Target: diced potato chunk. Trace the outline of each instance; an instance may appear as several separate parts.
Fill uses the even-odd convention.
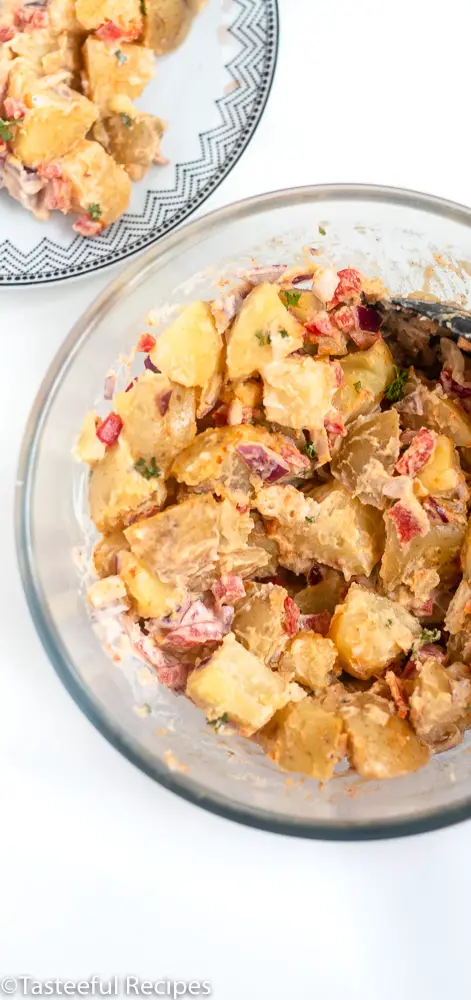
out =
[[[252,583],[247,586],[247,597],[238,602],[235,616],[232,624],[232,628],[238,640],[248,649],[264,662],[269,663],[277,658],[287,642],[289,637],[284,626],[285,614],[284,603],[288,595],[283,587],[269,583],[265,584]]]
[[[279,291],[274,285],[265,283],[256,287],[246,298],[239,313],[234,322],[229,337],[227,351],[227,366],[229,379],[247,378],[256,373],[272,361],[285,357],[303,345],[303,328],[280,300]]]
[[[118,556],[120,552],[130,549],[128,543],[122,531],[116,531],[103,535],[98,541],[93,550],[93,566],[98,576],[102,578],[118,574]]]
[[[382,518],[378,511],[351,497],[348,492],[336,484],[330,486],[320,503],[305,496],[291,486],[270,486],[258,492],[256,502],[257,508],[267,522],[267,533],[279,544],[280,564],[296,573],[308,573],[313,562],[321,562],[342,571],[348,581],[352,575],[369,575],[381,556],[383,541]]]
[[[178,47],[184,40],[188,33],[192,22],[192,9],[185,0],[146,0],[143,38],[146,45],[153,49],[157,55],[163,55]]]
[[[389,482],[399,455],[399,435],[400,431],[398,414],[392,409],[384,412],[358,418],[349,425],[346,436],[342,440],[339,448],[332,460],[331,471],[338,480],[353,496],[357,496],[362,503],[383,509],[390,503],[383,493],[383,486]]]
[[[162,581],[177,584],[184,580],[191,586],[197,587],[199,583],[211,575],[217,560],[219,537],[217,504],[212,496],[196,496],[168,508],[154,516],[134,523],[125,533],[133,553],[158,575]]]
[[[32,86],[28,95],[23,95],[29,108],[25,116],[14,129],[13,139],[11,145],[13,153],[27,167],[34,168],[43,163],[61,157],[82,140],[93,124],[98,114],[97,108],[85,97],[63,84],[59,87],[46,88],[39,77],[37,86]]]
[[[164,504],[166,496],[166,488],[162,479],[156,478],[145,479],[134,467],[134,459],[122,433],[117,444],[106,449],[105,457],[92,468],[89,486],[89,499],[91,516],[98,529],[103,532],[110,532],[129,524],[134,518],[155,512]]]
[[[279,673],[287,680],[293,680],[308,687],[314,691],[324,689],[331,683],[335,676],[338,657],[337,650],[333,642],[329,639],[310,631],[299,633],[291,639],[288,646],[281,656],[278,668]]]
[[[114,411],[120,415],[123,421],[125,435],[136,460],[141,457],[148,461],[153,458],[160,469],[164,471],[181,450],[189,445],[196,435],[195,408],[195,392],[168,380],[165,376],[146,370],[128,391],[118,393],[114,400]]]
[[[471,695],[471,682],[454,679],[440,662],[431,657],[422,662],[418,662],[416,666],[418,676],[414,683],[414,688],[410,698],[410,720],[419,738],[431,747],[452,739],[454,743],[461,741],[465,720],[466,711]]]
[[[229,633],[220,646],[205,665],[193,671],[188,678],[186,693],[197,705],[205,710],[208,719],[212,720],[227,714],[229,720],[239,727],[245,736],[250,736],[265,725],[276,711],[284,706],[290,698],[290,687],[280,677],[237,641],[233,633]]]
[[[131,181],[126,173],[105,151],[99,143],[83,140],[69,153],[62,158],[61,165],[64,178],[70,182],[72,191],[72,201],[74,210],[88,214],[92,205],[99,210],[98,220],[105,227],[109,225],[123,214],[128,207],[131,190]]]
[[[77,460],[92,465],[104,458],[106,450],[106,446],[97,436],[96,432],[98,419],[95,411],[90,411],[85,417],[74,451],[74,455]]]
[[[131,105],[132,114],[125,111],[115,113],[100,119],[95,125],[92,136],[99,142],[118,164],[122,165],[133,181],[141,180],[151,164],[161,162],[160,143],[165,130],[164,123],[156,117],[136,111]],[[119,98],[109,104],[114,106],[123,103],[125,107],[130,98]]]
[[[471,418],[460,405],[444,395],[440,387],[432,391],[416,377],[412,376],[409,381],[412,389],[397,405],[403,425],[409,428],[418,430],[423,426],[450,437],[456,447],[471,447]]]
[[[219,546],[219,552],[222,554],[229,554],[237,551],[246,546],[249,536],[254,526],[254,522],[248,511],[238,511],[235,505],[225,498],[217,507],[220,537]]]
[[[144,618],[161,618],[166,616],[183,605],[186,594],[185,588],[181,585],[176,585],[165,583],[130,552],[122,551],[119,556],[119,573],[131,598],[135,609],[138,615]]]
[[[203,387],[210,381],[219,368],[223,345],[222,339],[218,332],[208,303],[197,301],[186,307],[172,324],[159,337],[150,355],[152,362],[171,379],[187,387],[198,386]]]
[[[320,569],[322,573],[322,579],[317,583],[304,588],[294,596],[294,600],[304,615],[316,614],[326,611],[333,613],[337,605],[344,600],[348,588],[343,573],[323,565]]]
[[[90,604],[97,610],[102,610],[113,606],[120,605],[125,609],[129,608],[129,603],[127,599],[127,592],[124,584],[119,575],[113,575],[95,582],[88,590],[87,595]]]
[[[377,594],[356,584],[352,584],[344,603],[337,608],[331,623],[329,634],[337,649],[341,666],[349,673],[361,679],[378,676],[400,655],[409,651],[420,633],[420,623],[399,604]]]
[[[49,0],[47,8],[50,26],[53,32],[57,34],[64,32],[68,34],[83,34],[83,27],[77,19],[76,12],[76,0]]]
[[[139,32],[141,28],[141,18],[139,0],[76,0],[75,5],[77,19],[87,31],[93,31],[107,21],[111,21],[120,26],[124,32]]]
[[[461,468],[458,454],[451,439],[444,435],[439,435],[436,440],[434,449],[429,459],[422,468],[417,472],[416,477],[427,491],[434,496],[452,496],[459,491],[460,498],[466,498],[468,493]]]
[[[411,606],[418,607],[427,601],[431,593],[441,582],[446,585],[456,585],[458,568],[456,559],[463,541],[466,525],[463,515],[456,513],[449,504],[442,503],[441,507],[447,519],[446,524],[438,517],[430,522],[430,529],[426,534],[415,535],[408,544],[401,544],[396,526],[390,517],[385,516],[386,534],[386,544],[381,564],[380,575],[386,593],[392,597],[396,597]]]
[[[325,360],[315,360],[310,357],[298,357],[269,362],[262,370],[264,385],[264,393],[263,400],[267,419],[288,427],[299,429],[307,428],[312,429],[323,428],[325,417],[332,408],[332,399],[337,389],[337,380],[334,366]]]
[[[347,355],[339,360],[344,376],[344,385],[338,389],[333,401],[334,407],[340,411],[345,422],[372,411],[382,399],[386,388],[395,378],[395,369],[392,355],[389,348],[382,339],[378,339],[371,348]]]
[[[83,49],[85,68],[91,100],[103,110],[107,109],[116,95],[125,95],[133,100],[140,96],[155,74],[155,59],[151,50],[141,45],[119,41],[112,45],[102,41],[95,36],[88,36]],[[115,56],[119,50],[120,57]]]
[[[323,303],[314,295],[312,291],[301,291],[295,288],[283,290],[280,296],[281,300],[300,323],[304,325],[309,321],[316,312],[323,309]]]
[[[277,571],[279,559],[279,553],[278,546],[275,540],[267,536],[263,520],[257,512],[253,512],[253,516],[254,526],[248,538],[248,545],[255,548],[258,552],[261,548],[266,552],[268,561],[262,568],[260,565],[257,575],[262,578],[267,577],[274,576]]]
[[[383,698],[365,693],[352,696],[349,704],[341,709],[348,736],[348,750],[351,763],[364,779],[378,780],[402,776],[415,771],[426,765],[430,757],[430,751],[420,743],[409,723],[392,714],[390,702]]]
[[[471,624],[471,584],[469,580],[463,579],[456,591],[449,605],[445,619],[445,628],[449,631],[451,635],[456,635],[461,631],[469,628]]]
[[[306,697],[297,703],[289,705],[275,716],[260,736],[260,742],[270,758],[274,760],[280,768],[286,771],[301,773],[324,782],[331,778],[336,765],[345,754],[345,742],[343,721],[339,715],[327,709],[314,698]]]

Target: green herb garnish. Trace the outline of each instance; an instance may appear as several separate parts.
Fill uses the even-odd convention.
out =
[[[259,342],[260,346],[264,346],[265,340],[265,336],[263,332],[264,331],[259,330],[257,331],[256,331],[255,335]]]
[[[160,476],[160,470],[156,463],[155,457],[152,457],[147,465],[144,458],[140,458],[134,465],[135,470],[141,474],[146,479],[156,478]]]
[[[386,387],[385,394],[386,398],[392,402],[397,402],[402,398],[404,385],[408,377],[408,370],[395,366],[395,379]]]
[[[289,336],[288,331],[284,330],[286,329],[281,329],[279,332],[281,337],[284,338],[285,338]]]
[[[319,234],[323,236],[327,235],[326,234],[326,230],[323,227],[319,225],[318,228]]]
[[[314,523],[314,518],[312,517],[306,516],[305,519],[306,522],[310,524]]]
[[[429,643],[433,643],[441,639],[441,633],[440,629],[431,629],[423,628],[418,637],[414,642],[412,646],[412,652],[417,653],[422,646]]]
[[[285,298],[285,302],[287,306],[292,306],[296,307],[298,304],[301,296],[301,292],[294,292],[286,291],[284,296]]]
[[[0,137],[5,143],[13,139],[13,134],[10,130],[8,126],[17,124],[14,119],[4,118],[0,118]]]
[[[143,16],[145,16],[147,13],[146,4],[145,0],[140,0],[140,11]]]
[[[317,456],[317,452],[312,442],[306,446],[306,453],[311,459],[315,459]]]
[[[354,383],[354,387],[358,393],[361,389],[362,388],[361,381],[358,381]]]
[[[128,115],[122,112],[120,114],[121,121],[126,128],[130,128],[132,125],[132,118]]]
[[[127,62],[128,60],[127,56],[123,53],[121,49],[119,49],[115,51],[115,56],[119,65],[121,65]]]
[[[87,211],[90,218],[94,221],[98,221],[102,214],[102,209],[98,203],[93,203],[88,206]]]
[[[213,727],[216,733],[220,730],[221,726],[227,724],[229,721],[229,717],[227,713],[223,713],[220,717],[214,720],[207,720],[208,724]]]

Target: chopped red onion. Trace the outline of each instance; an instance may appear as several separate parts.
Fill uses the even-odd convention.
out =
[[[144,361],[144,367],[154,373],[159,373],[159,369],[154,365],[149,356],[146,356],[145,360]]]
[[[377,333],[380,329],[382,322],[382,315],[375,309],[371,307],[361,306],[356,306],[356,314],[358,325],[360,330],[372,333]]]
[[[443,368],[440,377],[440,381],[445,392],[456,396],[463,399],[470,398],[471,396],[471,383],[461,383],[456,380],[449,369]]]
[[[172,390],[166,390],[160,394],[157,398],[157,400],[159,411],[162,416],[165,416],[169,408],[170,402],[172,395]]]
[[[324,571],[322,567],[319,563],[314,563],[311,567],[308,574],[307,579],[309,586],[314,586],[322,582],[324,578]]]
[[[275,453],[267,449],[261,445],[253,444],[241,444],[237,449],[238,454],[242,457],[248,466],[251,472],[258,476],[267,483],[272,484],[290,473],[290,467]]]
[[[253,285],[257,285],[266,282],[272,283],[276,282],[281,275],[287,270],[287,264],[275,264],[271,265],[257,266],[242,272],[240,276],[244,279],[248,280]]]

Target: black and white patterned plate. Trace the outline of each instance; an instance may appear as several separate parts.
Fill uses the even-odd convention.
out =
[[[171,55],[158,59],[156,77],[137,103],[139,107],[167,120],[168,126],[161,151],[170,161],[169,166],[152,168],[143,181],[133,185],[131,204],[127,213],[98,237],[87,239],[73,232],[70,219],[55,213],[47,223],[39,223],[4,191],[0,191],[0,286],[32,285],[57,281],[93,272],[123,260],[145,248],[179,224],[204,202],[231,170],[250,140],[262,115],[273,79],[277,56],[278,30],[277,0],[210,0],[209,4],[195,21],[191,33],[181,48]]]

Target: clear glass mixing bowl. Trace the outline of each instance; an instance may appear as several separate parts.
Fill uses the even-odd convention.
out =
[[[235,736],[215,735],[205,724],[204,715],[187,701],[158,685],[151,671],[131,658],[118,666],[106,655],[91,624],[84,594],[93,535],[86,513],[86,469],[72,462],[71,448],[85,412],[98,404],[103,414],[110,405],[103,402],[103,378],[112,363],[133,346],[151,308],[165,316],[188,298],[215,296],[220,278],[252,263],[292,262],[305,246],[316,246],[339,267],[356,266],[371,276],[379,275],[392,291],[403,294],[419,289],[468,304],[471,297],[471,211],[461,206],[411,192],[375,187],[335,186],[287,190],[238,203],[194,222],[166,238],[126,269],[78,322],[65,341],[40,390],[24,438],[17,486],[17,544],[24,589],[37,630],[55,669],[81,709],[110,742],[151,777],[191,801],[231,819],[273,831],[308,837],[350,839],[401,835],[443,826],[471,816],[471,757],[469,743],[434,758],[427,768],[411,776],[383,783],[365,782],[345,771],[321,789],[314,780],[299,780],[282,773],[251,743]]]

